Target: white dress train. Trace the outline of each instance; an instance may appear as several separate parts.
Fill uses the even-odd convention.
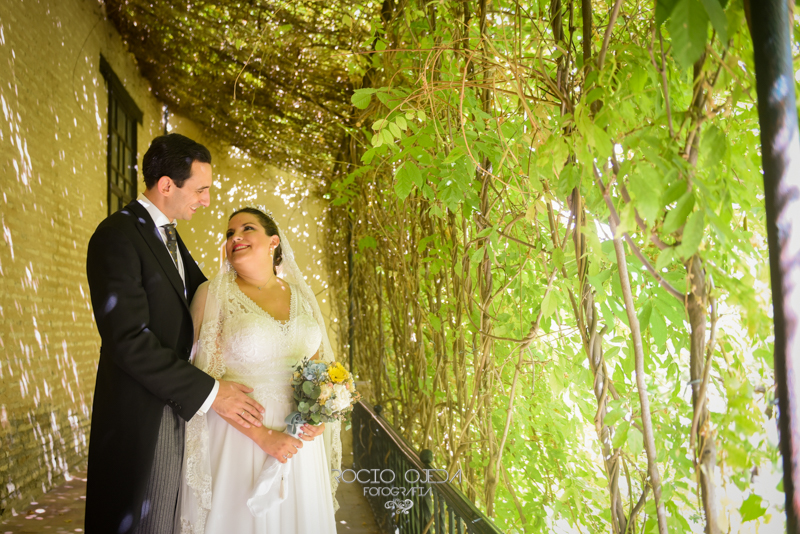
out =
[[[331,492],[331,465],[321,436],[310,442],[303,441],[303,447],[289,460],[291,467],[285,480],[286,499],[262,517],[253,516],[246,503],[268,455],[250,439],[230,425],[213,411],[209,411],[204,422],[191,420],[187,433],[187,458],[182,496],[181,533],[188,534],[335,534],[334,501]],[[223,280],[217,282],[219,290],[210,292],[206,302],[206,319],[209,305],[219,318],[215,346],[224,365],[221,378],[246,385],[255,389],[250,395],[265,408],[263,424],[277,432],[285,429],[285,417],[295,409],[290,382],[294,366],[304,358],[313,356],[320,346],[321,333],[310,307],[296,287],[291,285],[290,318],[284,324],[274,319],[241,291],[235,281],[235,273],[222,273]],[[198,462],[210,464],[210,474],[196,468]],[[201,344],[211,341],[201,332]],[[207,428],[207,438],[198,440],[204,433]]]

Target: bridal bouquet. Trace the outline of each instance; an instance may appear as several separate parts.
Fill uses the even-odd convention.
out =
[[[337,421],[346,421],[353,408],[354,404],[360,399],[360,394],[356,391],[353,378],[341,363],[306,359],[295,368],[291,384],[294,389],[294,399],[297,404],[297,410],[286,418],[287,425],[295,427],[287,431],[291,434],[295,434],[300,425],[307,423],[315,424]]]
[[[293,396],[297,406],[297,410],[289,414],[284,421],[288,424],[285,433],[297,437],[301,426],[306,423],[316,424],[338,421],[345,421],[352,411],[354,405],[360,398],[351,375],[341,363],[305,359],[296,367],[292,377]],[[248,508],[254,516],[264,516],[273,507],[285,499],[288,491],[286,480],[291,466],[291,461],[282,464],[272,457],[268,457],[247,501]]]

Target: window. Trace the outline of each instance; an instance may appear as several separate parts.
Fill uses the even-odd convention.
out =
[[[137,197],[137,123],[142,124],[143,114],[128,93],[105,59],[100,56],[100,70],[107,83],[109,96],[108,117],[107,171],[108,181],[108,214],[114,213]]]

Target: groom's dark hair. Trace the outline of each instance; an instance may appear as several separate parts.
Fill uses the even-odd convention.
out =
[[[143,174],[146,188],[150,189],[156,185],[162,176],[170,177],[177,187],[181,188],[186,180],[191,176],[191,168],[194,161],[211,164],[211,155],[208,149],[201,144],[180,134],[174,133],[154,138],[143,159]]]

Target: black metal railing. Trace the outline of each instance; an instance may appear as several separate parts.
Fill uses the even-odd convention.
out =
[[[382,408],[362,401],[356,405],[352,416],[354,465],[352,469],[343,469],[340,481],[346,483],[360,482],[382,532],[389,534],[502,534],[501,530],[466,497],[448,478],[448,473],[444,470],[434,469],[431,463],[433,456],[430,450],[424,450],[419,455],[408,443],[381,415]]]

